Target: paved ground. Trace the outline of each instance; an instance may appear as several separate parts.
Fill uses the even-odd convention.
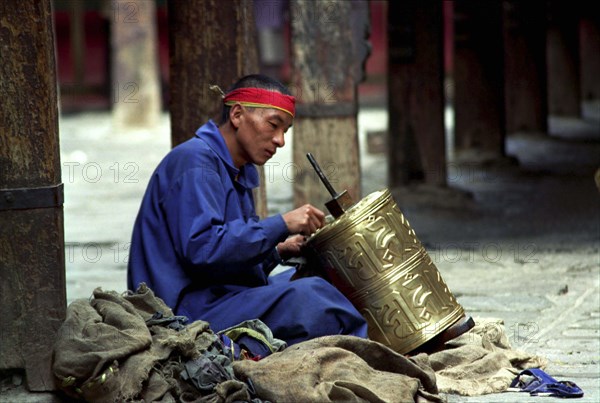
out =
[[[513,347],[546,357],[549,361],[548,372],[559,380],[572,380],[585,390],[586,396],[578,401],[600,402],[600,194],[594,183],[593,174],[600,165],[600,105],[591,108],[592,120],[550,119],[552,136],[512,134],[507,141],[507,152],[519,161],[518,165],[511,160],[497,161],[454,159],[448,164],[448,188],[409,187],[392,190],[396,199],[451,289],[468,313],[474,317],[503,319]],[[158,161],[169,150],[168,117],[164,116],[160,127],[153,131],[114,132],[108,115],[102,112],[63,117],[60,124],[65,204],[66,271],[68,300],[88,297],[95,286],[122,291],[125,287],[125,272],[131,228],[148,178]],[[360,113],[363,184],[363,195],[386,186],[386,164],[384,155],[365,153],[366,132],[385,129],[388,117],[382,110],[368,110]],[[277,153],[267,184],[270,212],[281,212],[291,206],[292,179],[284,171],[292,156],[290,148]],[[507,393],[470,398],[448,395],[449,402],[489,402],[540,401],[520,394]],[[27,395],[16,389],[0,394],[0,402],[52,401],[52,395]]]

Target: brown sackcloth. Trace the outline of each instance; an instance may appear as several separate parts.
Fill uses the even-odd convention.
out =
[[[505,391],[516,374],[524,369],[545,366],[545,359],[511,349],[501,321],[484,320],[479,322],[472,330],[448,344],[449,349],[429,355],[420,354],[410,359],[396,353],[377,343],[349,336],[327,336],[292,346],[280,353],[274,354],[258,362],[243,361],[234,363],[235,375],[241,379],[249,379],[254,383],[259,397],[276,402],[332,402],[336,401],[359,402],[415,402],[444,400],[437,393],[448,393],[472,396]]]
[[[512,349],[501,320],[491,319],[479,319],[471,331],[453,340],[447,344],[449,349],[429,355],[429,361],[436,375],[439,392],[471,396],[503,392],[508,388],[511,382],[520,371],[531,368],[544,368],[547,363],[546,359],[517,350]]]
[[[381,344],[372,341],[350,336],[326,336],[291,346],[282,352],[273,354],[258,362],[240,361],[234,363],[235,376],[241,379],[251,379],[259,396],[263,399],[275,402],[400,402],[429,401],[438,402],[443,401],[437,394],[435,375],[427,363],[425,355],[410,359],[396,353]]]
[[[60,329],[54,351],[53,370],[63,390],[73,396],[93,402],[150,401],[173,402],[229,402],[250,400],[250,393],[244,381],[253,384],[258,398],[275,402],[439,402],[445,400],[439,393],[451,393],[471,396],[504,391],[517,373],[524,369],[545,366],[545,360],[512,349],[500,321],[482,320],[472,330],[448,344],[449,349],[430,355],[422,354],[407,358],[376,342],[349,336],[328,336],[300,343],[256,362],[249,360],[233,362],[233,369],[237,378],[223,381],[208,395],[201,395],[198,390],[180,377],[184,362],[198,358],[210,347],[217,337],[210,329],[208,322],[196,321],[179,330],[147,322],[158,311],[168,318],[174,317],[172,311],[144,285],[135,292],[123,295],[110,291],[94,290],[91,300],[77,300],[68,307],[66,319]]]
[[[437,393],[447,393],[474,396],[505,391],[514,377],[525,368],[544,368],[546,361],[542,358],[512,349],[506,336],[502,322],[495,320],[480,320],[471,331],[448,343],[448,349],[431,355],[420,354],[410,359],[398,354],[375,342],[347,336],[329,336],[298,344],[257,362],[244,361],[233,363],[237,378],[252,380],[261,398],[277,402],[332,402],[341,400],[351,402],[396,402],[437,401],[444,400]]]
[[[198,393],[179,380],[180,366],[163,361],[173,355],[178,361],[195,358],[210,345],[214,337],[207,322],[197,321],[178,331],[159,326],[148,328],[145,322],[156,312],[162,312],[164,316],[173,316],[172,311],[143,284],[136,293],[122,296],[113,291],[94,290],[91,300],[77,300],[68,306],[66,319],[60,329],[54,349],[53,370],[62,389],[72,396],[95,402],[118,402],[136,398],[148,401],[176,401],[169,398],[171,390],[176,395],[187,394],[196,398]]]

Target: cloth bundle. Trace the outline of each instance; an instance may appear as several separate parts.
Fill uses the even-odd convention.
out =
[[[227,337],[214,334],[206,321],[196,321],[184,327],[185,317],[174,316],[171,310],[145,286],[141,285],[137,292],[123,295],[110,291],[94,290],[91,300],[77,300],[68,306],[66,319],[59,331],[53,354],[53,371],[58,380],[59,387],[70,396],[93,402],[108,402],[125,401],[200,402],[261,401],[256,398],[251,385],[238,381],[233,374],[232,363],[236,352],[226,345]],[[273,340],[276,352],[286,346],[279,341],[271,339],[271,334],[263,334],[262,340]]]
[[[62,389],[71,396],[94,402],[132,401],[185,402],[216,402],[251,401],[295,402],[318,401],[373,402],[444,401],[443,392],[472,396],[506,391],[516,374],[525,369],[544,367],[544,359],[511,349],[501,323],[496,321],[482,321],[470,331],[448,344],[448,349],[437,353],[405,357],[376,342],[351,336],[326,336],[287,347],[273,336],[262,322],[252,321],[218,335],[212,332],[207,322],[199,321],[184,326],[185,318],[174,316],[171,310],[143,284],[136,292],[124,295],[95,289],[90,300],[77,300],[68,307],[66,320],[60,328],[54,351],[53,371]],[[270,355],[263,358],[239,351],[240,337],[245,337],[244,346],[259,346]]]

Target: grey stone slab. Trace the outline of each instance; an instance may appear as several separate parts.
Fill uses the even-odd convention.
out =
[[[33,393],[28,391],[24,386],[20,386],[15,388],[0,392],[0,403],[59,403],[64,401],[60,397],[52,393]]]

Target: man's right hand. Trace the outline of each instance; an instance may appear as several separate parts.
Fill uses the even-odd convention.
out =
[[[320,210],[309,204],[305,204],[305,205],[282,215],[288,229],[291,234],[302,234],[308,236],[315,232],[318,229],[324,226],[325,222],[325,214]]]

